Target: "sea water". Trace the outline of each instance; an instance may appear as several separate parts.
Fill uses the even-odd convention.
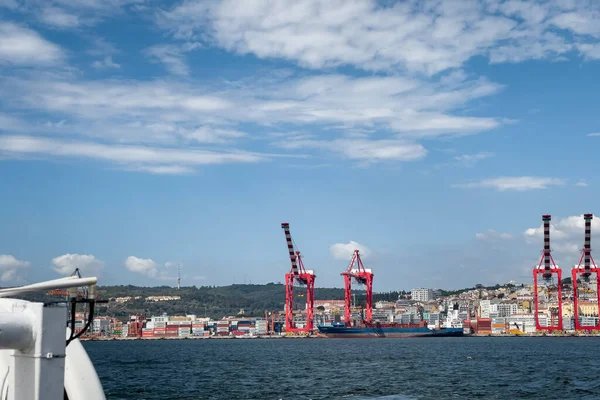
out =
[[[187,399],[238,399],[277,400],[304,399],[403,400],[426,399],[600,399],[600,338],[523,338],[462,337],[455,338],[349,339],[314,339],[150,340],[87,342],[85,346],[96,367],[108,399]]]

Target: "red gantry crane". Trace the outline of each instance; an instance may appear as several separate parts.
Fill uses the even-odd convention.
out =
[[[584,228],[585,232],[584,241],[584,247],[578,265],[572,271],[572,280],[574,307],[575,330],[600,330],[600,324],[597,320],[595,325],[581,325],[579,310],[579,304],[580,296],[584,299],[589,300],[588,294],[595,292],[589,288],[590,278],[595,273],[596,287],[596,299],[594,299],[597,308],[600,303],[600,281],[598,278],[598,268],[591,254],[591,227],[593,214],[584,214]],[[581,277],[581,281],[577,280]],[[599,315],[597,310],[596,315]]]
[[[345,316],[345,326],[351,326],[351,291],[352,280],[353,278],[357,283],[366,285],[366,299],[365,322],[370,323],[372,319],[372,291],[374,274],[370,270],[365,268],[362,261],[358,250],[355,250],[348,268],[340,274],[344,276],[345,301],[344,314]]]
[[[555,263],[551,254],[550,243],[550,227],[551,215],[542,215],[544,234],[544,246],[543,253],[538,266],[533,270],[534,290],[535,316],[536,329],[548,331],[563,330],[562,307],[562,271]],[[547,326],[541,326],[539,320],[539,290],[545,290],[545,297],[550,301],[550,295],[556,294],[557,300],[557,306],[551,307],[548,300],[547,302],[550,310],[551,317]],[[538,275],[542,275],[542,286],[539,285]],[[556,275],[556,284],[554,284],[553,275]]]
[[[311,332],[314,328],[313,324],[314,318],[314,289],[316,276],[313,270],[306,270],[303,263],[300,252],[296,250],[290,233],[289,223],[282,223],[281,226],[284,231],[288,247],[291,264],[291,271],[285,275],[286,294],[285,315],[285,328],[287,332]],[[305,328],[296,328],[294,323],[293,314],[294,284],[298,284],[306,287],[306,323]]]

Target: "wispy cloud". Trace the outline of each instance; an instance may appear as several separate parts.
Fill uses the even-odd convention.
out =
[[[78,16],[67,12],[61,8],[55,7],[49,6],[51,7],[44,7],[41,12],[40,19],[45,23],[53,26],[59,28],[74,28],[79,26],[81,22]]]
[[[407,161],[413,161],[425,157],[427,152],[423,146],[419,144],[400,140],[371,140],[349,139],[339,139],[330,141],[324,140],[295,140],[276,143],[276,146],[287,149],[304,149],[308,148],[319,149],[326,149],[330,151],[335,152],[349,159],[367,162],[375,162],[388,160]]]
[[[479,162],[480,161],[494,156],[494,153],[486,152],[479,152],[481,153],[471,154],[465,154],[454,157],[455,160],[462,164],[466,166],[472,166]]]
[[[111,56],[107,56],[102,60],[93,61],[92,66],[95,68],[99,69],[114,68],[119,69],[120,67],[121,66],[113,61]]]
[[[134,168],[154,173],[170,174],[177,173],[188,173],[194,168],[202,165],[236,163],[253,163],[266,160],[268,156],[254,153],[242,152],[217,152],[204,150],[157,148],[153,147],[108,145],[91,142],[75,141],[67,141],[37,137],[19,136],[1,136],[0,141],[0,154],[19,156],[44,156],[80,158],[113,162],[128,168]]]
[[[452,185],[453,187],[466,189],[477,188],[491,188],[500,191],[525,191],[542,189],[546,189],[551,186],[560,186],[565,184],[566,180],[558,178],[539,177],[527,176],[522,176],[518,177],[502,177],[485,179],[480,181],[474,182],[456,184]]]
[[[595,137],[600,136],[600,132],[593,132],[595,133],[590,133],[586,135],[590,137]]]
[[[184,52],[180,46],[170,45],[156,45],[145,50],[145,54],[151,58],[152,60],[160,62],[164,64],[168,71],[172,74],[184,76],[188,76],[190,71],[185,59],[185,55]]]
[[[585,181],[587,180],[581,179],[579,181],[575,183],[575,186],[583,187],[587,187],[590,185]]]
[[[14,9],[18,7],[18,2],[17,4],[16,0],[0,0],[0,7],[4,7],[10,9]]]
[[[501,122],[494,118],[455,116],[451,112],[476,98],[494,93],[501,87],[483,79],[462,82],[463,76],[432,83],[414,78],[390,77],[353,78],[337,74],[305,77],[292,75],[274,76],[266,80],[260,78],[210,86],[178,81],[67,81],[51,76],[40,78],[0,80],[0,89],[12,92],[12,104],[26,110],[43,110],[61,120],[70,121],[59,127],[49,126],[41,133],[84,136],[121,143],[167,144],[175,147],[197,142],[230,146],[250,135],[239,127],[259,126],[262,138],[269,139],[275,146],[286,149],[320,149],[351,159],[369,162],[385,160],[408,161],[424,157],[427,153],[423,145],[417,142],[421,138],[434,138],[439,136],[474,134],[497,127]],[[298,131],[311,129],[311,135],[278,137],[276,133],[291,126]]]
[[[481,240],[489,241],[496,240],[509,240],[513,238],[512,234],[499,232],[498,231],[491,229],[487,230],[489,231],[483,232],[479,232],[475,234],[476,239]]]

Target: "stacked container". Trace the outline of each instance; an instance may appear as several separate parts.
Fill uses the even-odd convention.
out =
[[[191,332],[192,336],[203,336],[204,334],[205,328],[204,323],[197,322],[193,322],[191,326]]]
[[[179,327],[178,332],[178,336],[181,337],[189,337],[191,333],[191,324],[180,324]]]
[[[152,328],[143,328],[142,331],[142,337],[145,338],[154,337],[154,333]]]
[[[167,324],[166,327],[165,336],[168,337],[177,337],[179,334],[179,325],[173,324]]]
[[[248,334],[251,330],[255,328],[255,326],[254,321],[246,320],[242,321],[238,321],[236,330],[243,332],[244,334]],[[234,330],[233,326],[231,330]]]
[[[484,335],[493,333],[492,332],[492,320],[489,318],[481,318],[477,319],[477,328],[476,333],[479,334]]]
[[[229,321],[218,321],[216,325],[216,334],[219,336],[228,336],[229,334]]]
[[[492,334],[497,335],[505,334],[506,332],[506,318],[502,317],[495,317],[497,318],[492,318]]]
[[[265,320],[256,320],[256,325],[255,323],[256,329],[256,333],[259,335],[263,335],[267,333],[267,321]]]

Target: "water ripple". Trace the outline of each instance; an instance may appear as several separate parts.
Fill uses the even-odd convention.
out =
[[[85,346],[97,369],[109,399],[148,400],[166,399],[190,400],[253,399],[259,400],[324,399],[381,400],[459,399],[531,399],[600,398],[600,383],[598,379],[596,354],[600,354],[600,338],[470,338],[294,340],[208,340],[87,342]]]

